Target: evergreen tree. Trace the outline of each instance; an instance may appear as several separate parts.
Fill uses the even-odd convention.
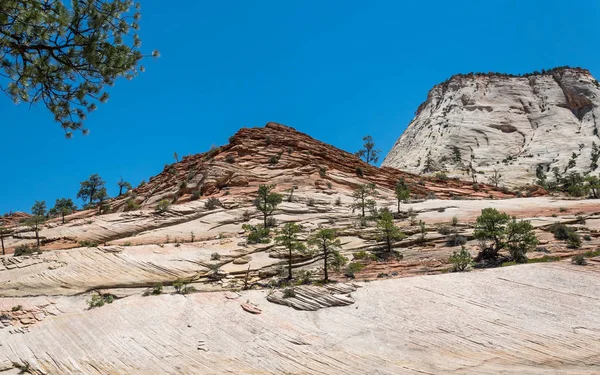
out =
[[[361,216],[365,218],[365,210],[371,210],[375,207],[376,203],[373,199],[369,199],[376,194],[375,185],[371,184],[365,184],[363,185],[359,185],[354,191],[352,195],[354,202],[351,207],[352,207],[353,212],[357,209],[361,211]]]
[[[375,144],[372,137],[368,135],[362,138],[363,142],[363,149],[359,150],[356,155],[363,159],[369,164],[373,163],[377,163],[381,150],[375,148]]]
[[[46,218],[45,219],[46,211],[46,206],[45,201],[36,201],[31,210],[32,214],[33,215],[23,220],[22,223],[30,228],[35,232],[37,245],[38,249],[40,246],[40,240],[39,233],[41,229],[41,225],[45,222]]]
[[[405,183],[404,179],[400,179],[397,183],[395,188],[395,192],[397,200],[397,209],[399,214],[400,212],[400,205],[401,201],[406,201],[410,196],[410,190],[406,184]]]
[[[104,187],[105,183],[98,174],[92,174],[87,180],[80,182],[80,189],[76,197],[83,200],[85,204],[87,200],[89,205],[92,205],[94,201],[98,198],[98,192]]]
[[[392,253],[392,242],[403,239],[405,235],[394,223],[392,214],[388,211],[384,211],[381,216],[381,217],[377,222],[377,228],[380,240],[385,242],[386,246],[387,252]]]
[[[6,255],[5,250],[4,239],[9,233],[8,229],[5,227],[3,222],[1,220],[0,223],[0,241],[2,249],[2,255]]]
[[[49,211],[50,215],[55,216],[61,215],[62,219],[62,223],[65,224],[65,216],[70,214],[77,210],[77,208],[73,201],[69,198],[62,198],[56,200],[54,207]]]
[[[298,240],[297,235],[301,231],[301,226],[295,223],[286,223],[278,232],[278,236],[274,238],[278,245],[283,246],[288,250],[288,280],[292,280],[292,259],[294,251],[299,252],[304,252],[306,249],[305,245]]]
[[[342,247],[341,242],[336,236],[335,230],[331,229],[320,229],[310,236],[307,242],[309,246],[322,253],[324,262],[324,281],[326,282],[329,280],[328,275],[328,270],[331,268],[337,271],[347,262],[347,259],[339,253],[339,249]]]
[[[143,67],[139,64],[143,56],[139,49],[141,42],[138,34],[140,14],[140,5],[132,0],[80,0],[76,1],[56,0],[51,1],[29,0],[2,0],[0,7],[0,63],[1,75],[8,79],[8,85],[1,88],[13,101],[31,103],[42,102],[51,112],[70,138],[72,129],[86,131],[82,126],[87,114],[96,109],[96,104],[106,102],[109,96],[104,90],[105,86],[112,86],[118,77],[134,78]],[[155,51],[151,54],[157,58],[159,52]]]
[[[33,216],[46,216],[47,213],[46,208],[46,202],[44,201],[36,201],[31,210]]]
[[[283,201],[283,195],[273,192],[275,185],[260,185],[258,189],[258,195],[254,202],[255,207],[263,214],[264,224],[265,229],[267,226],[267,219],[273,212],[277,208],[275,207]]]
[[[120,179],[117,183],[117,184],[119,188],[119,195],[120,197],[123,193],[123,189],[127,190],[126,191],[126,192],[131,190],[132,188],[132,187],[130,183],[126,181],[125,182],[121,176]]]

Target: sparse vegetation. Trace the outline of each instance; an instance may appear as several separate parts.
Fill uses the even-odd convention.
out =
[[[355,172],[357,176],[362,178],[364,175],[363,169],[360,167],[356,167]]]
[[[385,242],[387,252],[390,253],[392,252],[392,242],[400,240],[406,237],[394,223],[392,214],[388,211],[383,213],[377,222],[378,240]]]
[[[578,265],[586,265],[587,263],[587,261],[583,254],[577,254],[572,257],[572,263]]]
[[[228,154],[225,158],[225,160],[226,162],[231,164],[235,163],[235,156],[234,158],[233,154]]]
[[[335,201],[334,200],[334,205],[337,206],[341,206],[342,204],[341,197],[337,197]]]
[[[214,197],[209,197],[207,201],[205,203],[205,208],[209,210],[213,210],[217,208],[217,207],[221,207],[222,205],[221,201],[218,198]]]
[[[340,241],[337,237],[335,230],[331,229],[320,229],[310,236],[307,242],[309,246],[322,254],[324,263],[324,280],[326,283],[329,279],[327,271],[331,268],[338,271],[347,263],[347,258],[340,254],[339,250],[342,246]]]
[[[276,208],[282,201],[282,195],[277,193],[273,192],[275,185],[260,185],[258,189],[258,195],[254,202],[255,207],[263,214],[264,227],[268,227],[267,219],[273,212]]]
[[[452,272],[461,272],[465,271],[472,261],[471,255],[463,245],[460,252],[454,251],[452,256],[449,257],[449,261],[452,265]]]
[[[353,212],[358,209],[361,213],[361,217],[365,217],[365,210],[371,210],[375,207],[376,203],[371,197],[376,194],[375,186],[372,184],[365,184],[357,187],[354,191],[352,195],[354,202],[351,207],[352,207]]]
[[[361,263],[355,262],[350,262],[346,267],[345,271],[345,275],[346,277],[354,279],[356,273],[361,271],[364,267]]]
[[[363,142],[363,148],[356,152],[356,156],[360,157],[368,164],[377,163],[381,150],[375,148],[375,144],[371,136],[367,135],[362,138]]]
[[[190,200],[193,200],[191,201],[197,200],[201,198],[202,194],[200,190],[194,190],[191,195]]]
[[[169,208],[171,204],[171,202],[167,199],[162,199],[157,205],[155,208],[155,211],[159,213],[165,213]]]
[[[264,227],[259,225],[255,226],[247,224],[242,225],[242,229],[248,233],[247,239],[247,243],[249,244],[270,243],[270,231],[268,227]]]
[[[211,255],[210,259],[214,261],[217,261],[221,259],[221,255],[218,253],[217,252],[213,252]]]
[[[287,223],[278,231],[278,235],[275,239],[276,243],[281,246],[285,247],[288,252],[288,280],[292,279],[293,252],[303,252],[307,249],[304,244],[298,240],[297,235],[301,231],[301,226],[295,223]]]
[[[324,178],[325,177],[327,172],[327,168],[325,167],[319,167],[319,174],[321,178]]]
[[[399,214],[400,212],[400,202],[404,202],[410,198],[410,190],[408,186],[406,184],[403,178],[400,178],[395,187],[395,193],[397,201],[397,210]]]
[[[113,302],[115,298],[115,296],[111,294],[104,294],[98,293],[92,295],[90,300],[88,300],[88,305],[90,310],[91,309],[103,306],[108,303],[109,304]]]

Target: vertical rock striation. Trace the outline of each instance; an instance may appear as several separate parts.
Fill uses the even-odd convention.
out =
[[[514,186],[532,182],[535,178],[537,168],[546,172],[557,166],[562,172],[567,171],[587,172],[591,170],[592,143],[600,144],[599,125],[600,83],[585,69],[564,67],[520,76],[493,73],[457,75],[431,89],[425,102],[418,107],[415,117],[384,160],[383,165],[415,173],[425,173],[443,169],[451,175],[464,178],[468,175],[480,182],[486,182],[496,168],[503,176],[503,184]],[[567,169],[571,159],[576,163],[572,166]]]

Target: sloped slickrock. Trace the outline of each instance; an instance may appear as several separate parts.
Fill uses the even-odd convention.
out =
[[[507,267],[478,272],[406,278],[367,283],[353,293],[356,303],[350,306],[301,312],[278,304],[262,303],[260,315],[250,314],[241,309],[238,300],[227,299],[224,293],[203,293],[188,295],[134,296],[121,299],[100,308],[47,317],[24,333],[10,333],[8,329],[0,329],[0,370],[14,369],[13,363],[22,366],[29,364],[32,373],[60,375],[75,374],[235,374],[442,374],[543,374],[554,373],[580,375],[597,373],[600,368],[600,312],[598,308],[600,289],[599,265],[580,267],[564,263]],[[251,302],[264,301],[267,291],[246,291],[240,297]]]
[[[535,178],[538,166],[547,173],[556,166],[563,173],[573,156],[576,165],[568,170],[583,172],[590,171],[593,141],[600,146],[599,128],[600,124],[600,84],[587,70],[579,68],[558,68],[552,70],[520,76],[511,76],[493,73],[487,74],[480,73],[454,76],[445,82],[432,88],[425,102],[418,107],[414,118],[383,161],[383,167],[393,167],[413,173],[427,172],[428,163],[435,170],[447,170],[453,177],[470,178],[467,171],[476,170],[475,176],[479,182],[486,182],[496,168],[503,175],[503,184],[510,186],[532,183]],[[455,151],[460,151],[460,159]]]

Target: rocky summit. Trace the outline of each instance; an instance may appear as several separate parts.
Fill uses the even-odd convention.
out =
[[[502,175],[502,184],[512,187],[532,183],[536,178],[536,171],[546,173],[557,167],[561,173],[572,171],[583,173],[596,170],[597,152],[594,148],[594,144],[600,145],[599,127],[600,123],[600,84],[586,69],[563,67],[519,76],[496,73],[473,73],[456,75],[431,89],[425,102],[418,107],[415,117],[387,155],[382,165],[415,173],[447,171],[450,175],[485,183],[493,175]]]

